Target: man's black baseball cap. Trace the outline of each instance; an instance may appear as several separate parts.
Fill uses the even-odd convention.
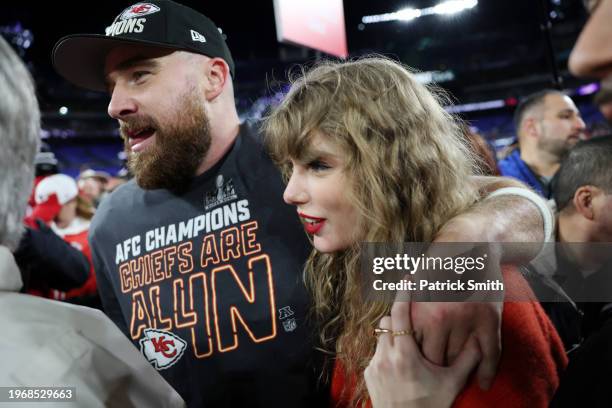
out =
[[[64,37],[57,42],[52,53],[53,65],[57,72],[67,80],[78,86],[92,90],[103,91],[107,89],[104,78],[105,60],[110,51],[119,46],[128,44],[160,47],[178,50],[183,50],[208,56],[222,58],[228,64],[232,77],[234,76],[234,61],[219,29],[209,18],[190,8],[169,0],[152,0],[134,4],[121,12],[106,30],[106,34],[77,34]]]

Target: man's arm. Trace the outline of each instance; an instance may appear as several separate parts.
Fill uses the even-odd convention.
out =
[[[425,302],[414,304],[412,308],[412,318],[417,337],[421,342],[422,350],[427,359],[436,364],[451,363],[461,352],[470,337],[474,337],[478,340],[483,358],[478,369],[478,376],[481,387],[485,389],[489,388],[495,376],[501,352],[501,317],[503,304],[494,302],[478,303],[469,302],[457,303],[446,303]],[[467,211],[450,220],[439,232],[436,237],[435,242],[497,242],[501,243],[522,242],[542,242],[544,238],[544,221],[539,207],[525,197],[509,195],[486,198],[491,193],[502,188],[511,187],[528,188],[516,180],[498,177],[474,177],[473,181],[477,186],[483,198]],[[525,251],[505,253],[503,249],[497,254],[498,262],[523,261],[533,258],[540,251],[540,245],[524,245]]]
[[[481,199],[466,212],[450,220],[438,233],[436,241],[443,242],[477,242],[504,243],[527,243],[531,245],[501,245],[501,263],[527,262],[534,258],[542,248],[540,244],[550,237],[545,237],[544,216],[541,209],[532,201],[518,195],[504,195],[489,197],[489,195],[503,188],[518,188],[531,191],[528,186],[515,179],[500,177],[473,177],[472,181],[478,189]],[[550,218],[554,219],[552,210],[546,205]],[[547,202],[542,198],[541,203]]]
[[[53,288],[65,291],[82,286],[88,279],[90,272],[90,263],[84,254],[64,240],[43,223],[34,221],[37,229],[27,227],[19,246],[15,253],[15,258],[20,267],[31,272],[29,279],[37,283],[43,283]],[[26,290],[30,282],[24,282]]]

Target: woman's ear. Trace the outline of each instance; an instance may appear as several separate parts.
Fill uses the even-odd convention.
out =
[[[210,102],[221,94],[227,81],[229,80],[230,74],[229,68],[226,62],[220,58],[212,58],[207,61],[206,73],[207,81],[205,93],[205,97]]]

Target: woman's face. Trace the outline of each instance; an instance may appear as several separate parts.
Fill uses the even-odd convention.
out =
[[[326,141],[322,134],[318,133],[313,139],[308,153],[303,161],[291,159],[293,170],[283,196],[286,203],[296,206],[298,214],[304,225],[305,230],[313,237],[313,242],[316,249],[321,252],[326,253],[343,250],[359,239],[358,212],[354,206],[349,200],[350,182],[344,170],[345,162],[342,153],[338,147]]]

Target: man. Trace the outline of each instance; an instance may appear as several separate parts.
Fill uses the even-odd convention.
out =
[[[554,197],[558,207],[558,242],[570,244],[563,246],[567,261],[576,266],[579,273],[574,283],[569,277],[565,284],[568,294],[578,301],[590,301],[593,294],[598,295],[601,288],[605,297],[612,297],[612,279],[608,279],[606,285],[599,287],[591,285],[590,281],[597,277],[599,283],[604,283],[598,279],[605,278],[605,274],[597,275],[596,271],[610,259],[610,253],[607,249],[612,241],[612,174],[610,170],[612,163],[612,139],[608,137],[600,137],[577,145],[577,151],[572,151],[564,161],[555,182]],[[572,243],[581,243],[573,246]],[[582,245],[588,243],[594,245]]]
[[[0,324],[3,334],[0,338],[0,351],[3,356],[0,384],[20,391],[27,387],[67,387],[63,390],[57,389],[52,396],[57,400],[59,396],[64,407],[69,400],[76,406],[137,406],[180,407],[185,405],[180,397],[148,363],[139,355],[112,322],[99,311],[18,293],[22,285],[22,278],[11,253],[18,245],[23,229],[22,222],[31,185],[34,179],[34,161],[40,130],[40,115],[32,81],[24,65],[6,42],[0,36],[0,153],[0,241]],[[45,393],[38,389],[30,391],[44,397]],[[6,392],[3,398],[11,398]]]
[[[557,220],[557,242],[563,244],[556,247],[547,246],[540,256],[532,261],[529,268],[539,278],[543,278],[547,290],[539,294],[542,300],[547,302],[543,305],[558,330],[568,350],[574,349],[580,342],[585,333],[581,328],[584,303],[579,302],[592,301],[593,290],[603,289],[606,297],[608,293],[612,299],[612,290],[608,285],[612,284],[612,279],[604,282],[605,275],[593,274],[609,259],[608,242],[612,242],[612,173],[608,170],[612,164],[612,138],[600,137],[578,144],[563,161],[553,183],[553,192],[558,211]]]
[[[562,157],[577,143],[585,129],[585,125],[576,106],[569,97],[556,90],[545,90],[530,95],[521,101],[515,111],[514,120],[519,142],[519,148],[498,164],[500,172],[503,176],[513,177],[526,183],[545,198],[550,199],[551,195],[550,183],[559,166]]]
[[[587,9],[592,15],[582,31],[570,55],[568,65],[571,72],[578,77],[593,77],[601,79],[601,90],[594,101],[608,122],[612,124],[612,100],[610,96],[612,92],[612,47],[609,42],[612,37],[612,26],[608,23],[612,17],[612,0],[584,0]]]
[[[324,406],[328,391],[319,380],[322,368],[312,346],[318,333],[308,316],[309,300],[301,279],[302,265],[310,249],[295,212],[282,202],[283,185],[279,173],[263,150],[256,131],[239,123],[233,93],[234,61],[218,29],[206,16],[170,0],[154,0],[127,7],[106,30],[106,35],[73,35],[58,41],[53,54],[56,71],[79,86],[111,93],[108,113],[119,122],[134,179],[116,190],[99,208],[89,231],[100,293],[107,313],[192,406]],[[500,309],[496,304],[421,304],[411,318],[422,337],[424,354],[438,365],[457,356],[470,336],[478,338],[485,357],[478,371],[483,388],[491,385],[500,351],[499,332]],[[536,206],[521,197],[505,196],[485,201],[450,223],[438,239],[542,241],[542,217]]]
[[[609,385],[612,378],[612,351],[609,347],[612,343],[612,306],[609,296],[606,303],[586,303],[591,306],[585,313],[587,336],[582,346],[573,356],[551,407],[596,406],[608,406],[612,398]],[[575,194],[564,194],[565,197],[571,196],[575,216],[584,218],[582,225],[591,226],[585,234],[608,242],[612,241],[612,222],[610,218],[610,194],[612,190],[612,182],[610,178],[610,170],[612,154],[612,143],[610,139],[600,138],[586,144],[580,167],[571,168],[571,173],[580,177],[597,177],[597,184],[592,180],[585,180],[577,185],[592,186],[588,188],[574,189]],[[575,75],[581,77],[596,77],[602,79],[602,86],[612,88],[612,47],[609,42],[612,37],[612,0],[586,0],[585,4],[592,15],[582,31],[569,58],[569,69]],[[612,268],[608,259],[607,268],[603,266],[600,274],[594,276],[610,276]],[[601,285],[605,296],[610,294],[610,285]],[[596,172],[589,171],[590,162],[597,163]],[[563,235],[569,239],[569,227]],[[576,154],[583,152],[579,149]]]
[[[579,143],[563,162],[555,181],[555,200],[559,209],[557,241],[561,244],[550,258],[555,262],[536,262],[540,265],[549,265],[559,293],[563,294],[574,306],[574,313],[566,307],[565,312],[557,314],[578,329],[584,343],[570,355],[570,364],[552,406],[601,406],[610,404],[612,396],[609,387],[612,371],[610,362],[612,339],[612,175],[609,170],[612,166],[612,139],[603,137]],[[564,307],[563,303],[552,303],[557,312]]]

